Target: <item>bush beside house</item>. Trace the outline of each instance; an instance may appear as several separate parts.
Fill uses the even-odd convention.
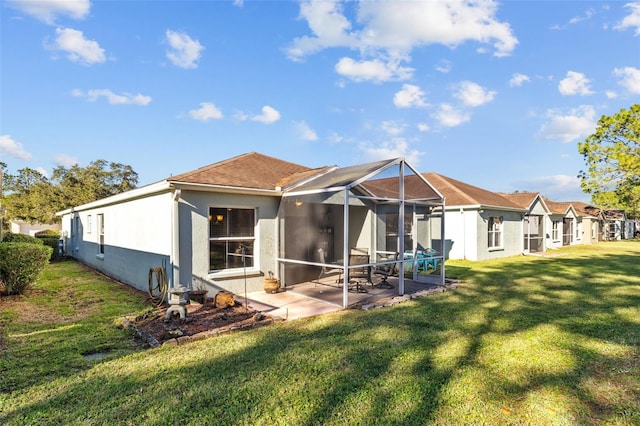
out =
[[[47,264],[52,255],[53,249],[37,239],[32,237],[31,238],[37,241],[23,242],[14,242],[10,240],[16,237],[10,237],[7,243],[7,236],[21,234],[7,234],[0,244],[0,292],[9,295],[23,294],[36,279]],[[19,236],[18,240],[23,239]]]

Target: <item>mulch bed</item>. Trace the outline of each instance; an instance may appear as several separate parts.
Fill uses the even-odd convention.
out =
[[[236,305],[223,308],[218,308],[212,300],[208,299],[204,304],[190,302],[192,303],[186,305],[187,315],[185,319],[181,319],[177,314],[173,316],[167,321],[165,320],[166,312],[169,306],[164,304],[151,312],[143,318],[137,318],[132,325],[145,334],[152,337],[161,344],[170,340],[205,334],[215,335],[219,332],[247,328],[270,319],[270,317],[250,308],[248,309],[242,304],[236,301]]]

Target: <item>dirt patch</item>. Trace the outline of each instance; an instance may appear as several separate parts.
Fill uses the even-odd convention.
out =
[[[268,317],[255,310],[244,306],[236,301],[236,305],[225,308],[217,308],[211,299],[203,303],[193,303],[186,305],[187,317],[183,320],[177,314],[167,321],[165,321],[166,312],[169,306],[163,305],[150,312],[145,316],[134,321],[134,325],[140,330],[153,337],[160,342],[183,336],[193,336],[204,332],[223,329],[231,327],[241,327],[259,321],[263,321]]]

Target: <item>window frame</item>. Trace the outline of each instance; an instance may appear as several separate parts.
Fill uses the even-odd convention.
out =
[[[552,240],[557,241],[559,240],[559,225],[560,221],[556,220],[553,220],[552,223]]]
[[[228,275],[232,276],[241,273],[245,270],[253,272],[258,270],[259,261],[258,258],[258,207],[210,205],[208,208],[208,236],[207,240],[208,248],[208,272],[210,275],[221,276]],[[251,227],[251,235],[241,235],[235,236],[229,235],[217,236],[212,236],[212,225],[217,222],[217,215],[222,210],[226,211],[223,215],[223,223],[230,223],[229,215],[231,211],[239,211],[252,212],[253,223]],[[251,262],[245,265],[233,266],[229,266],[229,259],[231,255],[228,246],[225,249],[224,256],[226,267],[215,269],[211,262],[212,242],[224,242],[233,244],[250,241],[250,253],[245,255]]]
[[[104,216],[103,212],[96,215],[97,219],[97,224],[96,222],[97,229],[97,233],[96,231],[97,237],[97,252],[96,256],[100,258],[104,258],[105,252],[105,235]]]
[[[488,250],[499,250],[504,248],[504,216],[487,216],[487,238]]]

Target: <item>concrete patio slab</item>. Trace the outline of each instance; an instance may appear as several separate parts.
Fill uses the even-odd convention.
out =
[[[247,293],[249,307],[258,311],[287,320],[291,320],[325,314],[342,310],[341,306],[333,304],[290,291],[282,291],[275,293],[269,293],[262,291]]]

